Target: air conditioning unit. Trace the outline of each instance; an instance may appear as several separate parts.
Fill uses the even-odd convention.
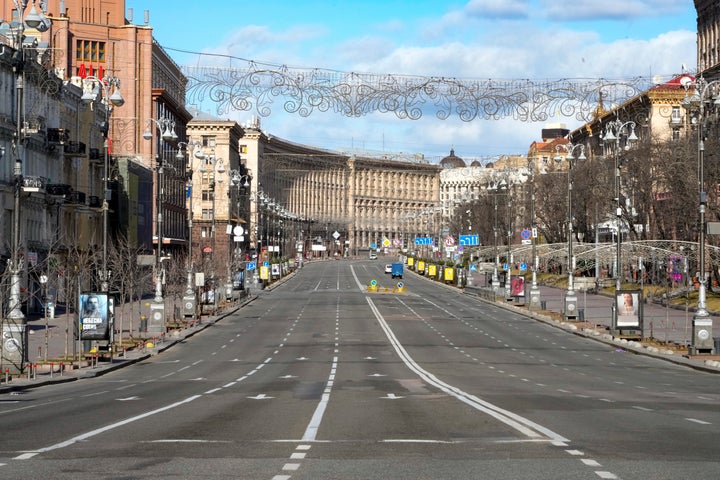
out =
[[[89,196],[88,199],[88,206],[91,208],[102,208],[102,202],[100,197],[98,196]]]

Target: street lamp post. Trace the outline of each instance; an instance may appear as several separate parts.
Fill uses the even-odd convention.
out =
[[[187,276],[186,289],[183,298],[183,316],[194,320],[197,313],[197,299],[195,293],[193,282],[194,267],[192,246],[193,242],[193,178],[193,158],[204,159],[204,153],[198,148],[202,145],[198,142],[179,142],[176,158],[179,161],[185,160],[185,155],[182,150],[184,146],[188,150],[189,156],[189,162],[186,168],[186,195],[189,201],[187,212],[188,245],[186,265],[187,271]]]
[[[151,320],[148,324],[148,333],[159,334],[165,333],[165,308],[162,287],[164,273],[162,265],[162,255],[163,233],[162,229],[163,219],[162,211],[164,190],[163,185],[164,163],[161,148],[161,141],[172,142],[178,138],[174,130],[175,122],[169,119],[158,120],[150,118],[146,122],[147,126],[142,138],[146,140],[152,140],[153,136],[151,128],[153,123],[161,136],[157,139],[156,162],[157,181],[156,192],[156,233],[157,241],[155,271],[155,296],[151,308]]]
[[[706,305],[706,290],[707,276],[705,268],[705,258],[706,224],[705,213],[707,201],[707,194],[704,183],[704,157],[705,147],[704,142],[707,132],[707,120],[705,112],[706,98],[712,99],[715,107],[720,106],[720,80],[708,82],[700,78],[693,82],[690,77],[683,77],[680,82],[687,91],[682,103],[685,107],[695,109],[697,117],[698,153],[699,220],[699,239],[698,243],[699,265],[699,282],[697,307],[692,322],[692,340],[689,353],[694,354],[715,353],[714,342],[712,331],[713,322]],[[693,94],[689,96],[688,92],[691,88],[695,88]]]
[[[213,155],[203,155],[200,171],[203,175],[208,173],[212,173],[209,185],[212,198],[211,231],[210,232],[211,237],[210,266],[210,283],[213,293],[213,310],[217,310],[217,294],[215,268],[215,252],[216,244],[215,240],[216,232],[216,189],[217,183],[222,183],[224,180],[224,175],[226,171],[224,164],[224,160]],[[209,164],[212,169],[207,169]]]
[[[249,182],[251,178],[249,174],[242,174],[237,170],[233,169],[228,172],[230,180],[228,191],[229,207],[228,224],[228,250],[226,296],[228,300],[232,300],[232,293],[234,288],[233,273],[232,267],[235,263],[236,255],[236,250],[235,243],[242,240],[235,239],[244,235],[244,229],[240,224],[232,226],[232,208],[236,208],[237,217],[239,218],[239,199],[240,195],[239,190],[241,187],[246,189],[250,186]],[[233,188],[237,190],[237,202],[233,202],[232,193]]]
[[[496,296],[499,290],[500,284],[499,285],[498,270],[500,261],[499,258],[498,233],[498,195],[507,190],[508,186],[507,182],[504,178],[499,181],[493,181],[487,186],[487,190],[492,192],[494,203],[494,225],[493,229],[494,243],[494,254],[495,258],[491,282]]]
[[[567,186],[567,233],[568,255],[567,267],[568,271],[568,287],[565,299],[564,317],[568,320],[573,320],[577,319],[577,297],[574,288],[574,279],[575,261],[573,253],[573,228],[572,195],[573,186],[572,177],[572,170],[574,162],[576,158],[574,155],[575,151],[579,151],[578,160],[585,160],[584,145],[568,143],[557,145],[556,150],[558,153],[562,149],[566,151],[565,159],[568,163]],[[562,156],[556,155],[555,159],[558,163],[562,161]]]
[[[622,238],[622,214],[623,212],[621,194],[620,150],[622,139],[625,138],[625,150],[628,150],[638,139],[635,133],[636,122],[630,121],[624,121],[617,119],[607,123],[602,139],[605,145],[614,145],[615,190],[617,235],[616,236],[616,265],[615,269],[616,283],[616,292],[622,289],[622,252],[621,248]]]
[[[530,186],[530,218],[531,240],[531,264],[532,282],[530,290],[530,297],[529,310],[538,310],[541,306],[541,293],[537,283],[537,271],[538,267],[537,246],[537,229],[535,221],[535,164],[532,160],[528,160],[528,171]]]
[[[24,181],[20,146],[25,153],[24,112],[24,42],[26,26],[41,32],[47,31],[52,23],[44,14],[44,2],[40,13],[36,10],[35,1],[31,3],[26,0],[12,0],[20,20],[12,24],[9,30],[12,35],[15,62],[14,66],[16,94],[15,98],[16,114],[15,137],[12,143],[12,149],[15,159],[13,172],[14,180],[14,204],[12,218],[13,226],[9,268],[10,272],[10,289],[8,301],[8,311],[2,326],[0,353],[0,365],[12,374],[21,374],[28,359],[27,320],[22,310],[21,286],[20,227],[21,223],[20,206],[20,199]],[[28,5],[32,5],[30,11],[25,15]]]
[[[109,167],[109,121],[114,107],[120,107],[125,103],[120,91],[120,80],[112,76],[101,78],[93,76],[88,76],[83,81],[95,83],[95,86],[85,91],[80,99],[85,103],[92,104],[102,93],[102,100],[105,105],[105,120],[101,127],[104,140],[104,158],[102,188],[103,192],[102,215],[103,226],[102,233],[102,266],[99,276],[102,292],[109,292],[109,276],[107,256],[108,246],[108,213],[111,194],[108,187]]]

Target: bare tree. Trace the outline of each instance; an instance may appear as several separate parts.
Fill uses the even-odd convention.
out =
[[[132,244],[126,237],[122,236],[114,241],[110,246],[108,254],[108,264],[111,271],[110,284],[111,291],[116,293],[120,304],[116,310],[116,323],[119,333],[119,337],[116,342],[122,345],[126,316],[129,317],[128,331],[132,334],[135,330],[134,318],[140,318],[141,312],[140,307],[143,295],[152,289],[152,272],[150,268],[138,264],[138,256],[145,253],[143,249]],[[133,308],[134,303],[137,307],[137,313],[134,315]]]

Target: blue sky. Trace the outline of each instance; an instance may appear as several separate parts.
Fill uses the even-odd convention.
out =
[[[201,53],[216,53],[264,63],[355,72],[439,76],[473,79],[500,79],[623,78],[660,76],[666,79],[681,72],[683,64],[692,72],[696,67],[696,13],[691,0],[477,0],[366,0],[362,1],[270,0],[263,2],[212,1],[126,0],[126,7],[134,10],[133,24],[144,24],[144,10],[148,10],[155,37],[179,65],[215,65],[219,59]],[[528,146],[539,138],[543,124],[523,123],[511,119],[464,122],[454,117],[443,121],[429,115],[419,120],[400,120],[389,114],[373,114],[358,118],[348,118],[328,113],[302,117],[283,112],[281,99],[276,101],[270,116],[261,117],[263,130],[287,140],[337,150],[354,147],[387,152],[423,153],[430,158],[447,154],[452,147],[461,158],[527,153]],[[225,114],[243,124],[256,111]],[[574,128],[580,123],[572,118],[552,118]],[[215,115],[212,104],[200,106]]]

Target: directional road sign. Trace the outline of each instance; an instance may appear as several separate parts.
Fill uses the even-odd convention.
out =
[[[479,235],[473,234],[469,235],[459,235],[459,245],[466,246],[476,246],[480,245],[479,240]]]

